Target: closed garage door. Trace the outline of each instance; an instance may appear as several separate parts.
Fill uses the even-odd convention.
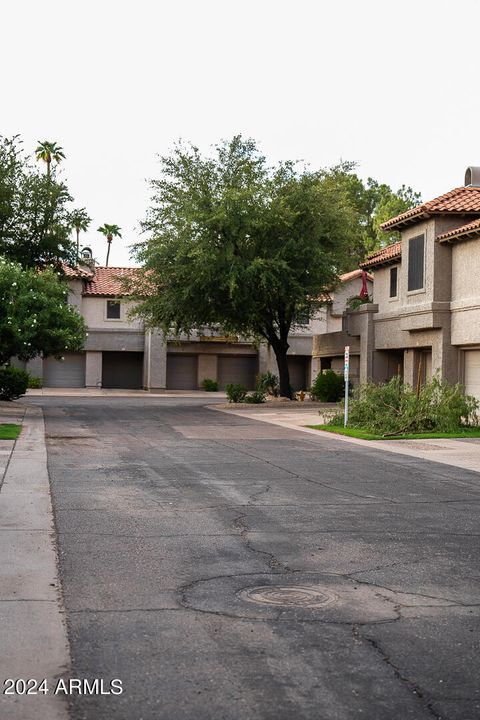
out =
[[[480,350],[465,351],[464,381],[466,394],[472,395],[480,400]]]
[[[290,385],[293,387],[294,391],[305,390],[310,386],[310,382],[307,386],[307,373],[310,361],[310,357],[304,356],[289,356],[287,357],[290,380]]]
[[[81,353],[66,353],[63,360],[58,360],[52,357],[45,358],[43,368],[43,383],[44,387],[61,387],[76,388],[85,386],[85,355]]]
[[[102,352],[102,387],[107,388],[130,389],[138,389],[142,387],[143,369],[143,353],[139,352]]]
[[[198,389],[197,371],[198,359],[198,355],[188,355],[167,353],[167,389],[180,390],[187,390]]]
[[[234,383],[243,384],[246,388],[250,390],[255,388],[255,381],[258,364],[256,356],[228,356],[218,355],[218,378],[219,388],[224,390],[227,384]]]

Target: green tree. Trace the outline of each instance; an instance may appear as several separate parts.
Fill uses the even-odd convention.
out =
[[[71,227],[75,229],[76,235],[76,261],[78,264],[79,256],[79,237],[81,231],[86,232],[91,222],[91,219],[88,214],[86,208],[82,208],[73,210],[70,214],[70,219]]]
[[[79,351],[83,346],[86,328],[83,319],[73,307],[67,304],[68,288],[66,281],[61,279],[57,273],[50,269],[40,272],[34,269],[23,269],[19,264],[0,257],[0,365],[8,363],[11,357],[17,357],[23,360],[28,360],[40,354],[59,357],[66,352]]]
[[[46,141],[42,142],[38,141],[39,144],[35,151],[37,161],[44,161],[46,164],[47,172],[47,176],[50,177],[51,171],[51,165],[52,161],[59,163],[66,158],[62,148],[56,142]]]
[[[104,235],[107,239],[107,246],[106,267],[108,267],[109,258],[111,245],[113,237],[122,237],[120,231],[121,229],[118,225],[105,223],[104,225],[99,227],[97,230]]]
[[[154,196],[143,228],[149,238],[135,246],[134,253],[144,267],[134,291],[138,302],[136,313],[144,317],[148,325],[161,327],[165,332],[188,333],[198,326],[220,325],[225,332],[268,341],[274,352],[278,363],[281,395],[291,397],[287,356],[289,332],[299,314],[313,314],[322,302],[318,299],[335,284],[350,241],[354,215],[347,196],[329,172],[298,170],[294,163],[284,163],[272,168],[259,153],[254,141],[239,137],[219,145],[212,157],[202,156],[196,147],[177,145],[171,155],[162,159],[162,177],[152,182]]]
[[[384,183],[380,183],[369,177],[365,183],[354,171],[357,164],[350,162],[344,162],[330,169],[332,176],[337,184],[348,196],[356,215],[356,224],[355,238],[350,248],[347,264],[343,269],[348,270],[355,269],[365,256],[375,250],[397,241],[401,237],[397,230],[386,234],[381,230],[380,225],[391,217],[401,213],[421,203],[421,195],[404,185],[397,191],[393,191],[391,187]]]
[[[67,207],[72,199],[65,184],[56,180],[54,171],[47,177],[31,166],[23,151],[21,142],[18,136],[10,139],[0,137],[0,254],[19,262],[25,267],[41,267],[51,264],[59,266],[62,262],[75,263],[75,246],[71,239],[70,215]]]

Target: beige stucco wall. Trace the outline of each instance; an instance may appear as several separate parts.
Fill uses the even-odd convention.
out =
[[[83,297],[82,306],[82,312],[87,326],[93,329],[128,330],[139,330],[143,329],[143,322],[137,318],[130,318],[127,313],[133,307],[133,303],[128,301],[121,301],[120,312],[120,319],[116,320],[106,319],[107,300],[116,298],[94,297]]]
[[[95,351],[91,352],[86,351],[85,383],[86,387],[101,387],[102,381],[102,352]]]
[[[476,240],[467,240],[454,243],[452,247],[452,300],[451,304],[452,324],[452,343],[456,345],[476,345],[480,343],[480,242]]]
[[[75,307],[80,314],[82,313],[82,299],[83,282],[80,280],[73,279],[68,281],[69,290],[68,303]]]

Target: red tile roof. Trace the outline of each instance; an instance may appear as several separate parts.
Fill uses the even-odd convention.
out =
[[[86,279],[91,278],[93,274],[93,270],[82,268],[78,266],[73,268],[63,263],[63,271],[66,277],[74,279],[74,278],[81,279]]]
[[[434,214],[447,214],[452,213],[475,214],[480,214],[480,187],[476,186],[463,186],[454,189],[449,192],[434,199],[409,210],[387,221],[381,225],[382,230],[387,230],[405,225],[415,221],[423,217],[427,218]]]
[[[364,262],[360,263],[360,267],[364,269],[390,263],[399,260],[401,257],[401,240],[385,247],[380,250],[376,251],[368,256],[367,257]]]
[[[122,278],[134,279],[138,271],[135,267],[106,267],[96,266],[94,270],[94,275],[91,279],[86,280],[83,295],[86,296],[123,296],[128,295],[122,283]]]
[[[449,231],[438,236],[437,239],[441,242],[451,241],[456,239],[472,237],[477,236],[480,232],[480,218],[471,222]]]

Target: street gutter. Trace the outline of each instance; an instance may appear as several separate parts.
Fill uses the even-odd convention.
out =
[[[383,440],[379,441],[365,440],[305,427],[312,424],[312,414],[306,412],[303,421],[300,413],[296,410],[297,424],[286,419],[289,413],[289,408],[269,414],[260,412],[228,409],[224,406],[208,405],[208,409],[272,424],[325,439],[353,444],[361,447],[410,456],[444,464],[480,473],[480,439],[454,439],[402,440]]]

